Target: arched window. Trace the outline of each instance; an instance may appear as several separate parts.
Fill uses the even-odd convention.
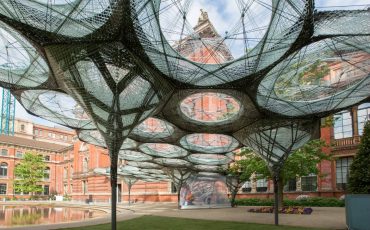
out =
[[[83,172],[87,172],[88,170],[88,159],[86,158],[84,158],[83,163]]]
[[[4,162],[3,161],[0,165],[0,177],[7,177],[8,168],[8,164]]]
[[[44,178],[45,180],[49,180],[50,176],[50,169],[48,166],[44,171]]]
[[[353,136],[352,125],[352,117],[350,112],[348,111],[344,111],[334,114],[334,138],[336,139],[340,139],[344,138],[351,137]]]
[[[363,133],[364,126],[367,121],[370,120],[370,103],[365,103],[360,105],[359,104],[357,113],[358,119],[358,129],[359,135],[362,135]]]

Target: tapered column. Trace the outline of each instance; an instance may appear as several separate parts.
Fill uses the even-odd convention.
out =
[[[110,154],[111,161],[110,172],[111,192],[111,228],[112,230],[116,230],[116,219],[117,199],[117,171],[118,151],[120,150],[113,147],[109,150]]]
[[[279,187],[279,173],[275,172],[274,173],[274,179],[273,177],[274,185],[274,221],[275,225],[279,225],[279,196],[278,192],[279,190],[278,185]]]

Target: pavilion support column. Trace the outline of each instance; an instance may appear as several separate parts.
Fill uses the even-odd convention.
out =
[[[118,156],[118,152],[112,152],[116,148],[113,148],[110,152],[111,163],[110,170],[111,193],[111,228],[112,230],[116,230],[116,219],[117,199],[117,166]]]
[[[279,185],[280,173],[278,172],[274,172],[273,178],[274,190],[274,221],[275,225],[279,225]]]

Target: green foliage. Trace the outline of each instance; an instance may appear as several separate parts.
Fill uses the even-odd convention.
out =
[[[294,179],[297,177],[307,176],[312,173],[319,176],[322,176],[317,166],[321,161],[326,160],[332,160],[332,157],[322,152],[322,148],[327,146],[323,140],[317,139],[318,140],[313,140],[309,142],[291,154],[286,161],[283,167],[281,174],[281,178],[284,184],[287,180]]]
[[[350,173],[348,187],[349,192],[357,194],[370,194],[370,120],[365,125],[363,134],[357,155],[356,155],[350,168]]]
[[[323,121],[321,125],[322,128],[327,127],[333,127],[334,123],[334,117],[335,116],[332,115],[328,116],[324,118],[323,117]]]
[[[284,206],[297,206],[316,207],[344,207],[345,203],[344,200],[340,200],[336,198],[329,198],[315,197],[311,197],[313,198],[309,198],[300,200],[291,200],[287,199],[283,201]],[[272,199],[263,199],[252,198],[248,199],[238,199],[236,200],[236,204],[242,206],[273,206],[274,204],[274,200]]]
[[[30,193],[33,194],[44,191],[40,184],[45,176],[46,163],[43,160],[43,158],[40,154],[32,153],[25,153],[24,157],[20,163],[15,168],[15,173],[14,188],[16,192]]]
[[[281,172],[281,179],[284,183],[289,180],[298,177],[307,176],[312,173],[319,175],[320,171],[318,170],[317,165],[319,163],[323,160],[331,160],[331,156],[326,154],[322,152],[322,148],[326,146],[325,142],[322,140],[312,140],[291,154],[285,162]],[[253,173],[257,175],[256,179],[265,178],[272,178],[271,172],[268,168],[267,162],[260,157],[256,154],[245,148],[241,151],[240,155],[244,158],[241,160],[236,162],[229,170],[230,173],[234,173],[239,172],[242,179],[245,181],[249,180]]]

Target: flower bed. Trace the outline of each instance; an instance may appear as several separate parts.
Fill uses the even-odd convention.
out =
[[[292,206],[287,206],[289,207],[284,207],[279,209],[279,213],[286,214],[298,214],[309,215],[313,212],[312,208]],[[261,207],[259,208],[252,208],[248,210],[248,212],[261,213],[272,213],[274,212],[274,208],[272,207]]]

